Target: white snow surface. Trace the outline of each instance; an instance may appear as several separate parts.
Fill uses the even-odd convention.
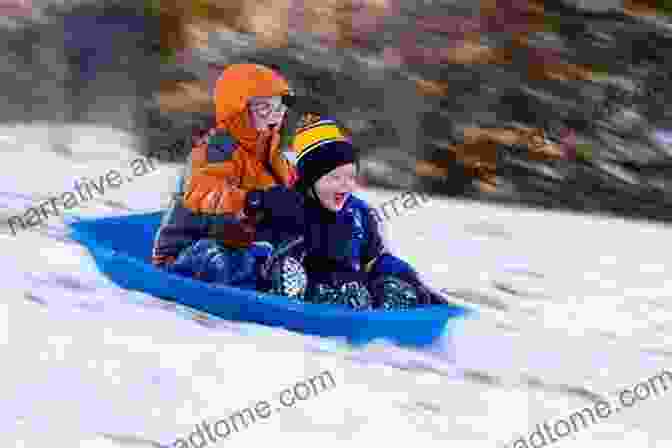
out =
[[[672,298],[671,229],[658,224],[503,207],[436,198],[389,221],[387,230],[398,254],[416,266],[433,286],[453,291],[457,300],[477,309],[479,317],[463,322],[460,331],[433,352],[402,348],[380,342],[355,350],[336,340],[306,336],[281,329],[209,318],[138,292],[120,289],[99,272],[85,248],[68,238],[63,216],[52,216],[44,225],[12,235],[6,219],[61,192],[72,191],[75,179],[95,179],[113,169],[128,173],[128,161],[141,156],[133,153],[133,138],[113,130],[88,127],[55,128],[40,124],[0,127],[0,235],[3,294],[0,300],[0,353],[3,367],[0,385],[0,445],[20,448],[71,447],[95,448],[179,446],[353,446],[392,445],[471,448],[524,447],[516,438],[529,436],[537,425],[565,418],[601,397],[615,403],[615,394],[672,368]],[[671,447],[672,380],[668,390],[550,444],[566,447],[655,448]],[[200,422],[220,420],[263,399],[275,404],[280,391],[327,371],[332,375],[336,386],[215,442],[182,444]],[[71,211],[80,216],[104,216],[158,210],[167,204],[179,167],[162,164],[158,169]],[[401,192],[366,190],[359,195],[376,206]],[[72,146],[72,156],[50,151],[55,138]]]

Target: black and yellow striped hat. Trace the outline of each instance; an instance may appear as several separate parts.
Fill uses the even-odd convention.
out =
[[[325,174],[340,166],[351,163],[358,163],[356,152],[349,138],[335,120],[310,114],[305,116],[295,132],[292,148],[296,154],[296,163],[299,179],[296,188],[303,191],[310,187]]]

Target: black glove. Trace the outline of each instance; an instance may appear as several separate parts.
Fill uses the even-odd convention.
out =
[[[265,216],[273,220],[278,220],[288,224],[292,224],[296,226],[303,226],[304,218],[303,195],[282,185],[278,185],[266,190],[254,190],[247,193],[244,211],[246,215],[253,216],[260,212],[264,213]]]

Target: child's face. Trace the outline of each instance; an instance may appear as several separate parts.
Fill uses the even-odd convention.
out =
[[[357,173],[356,166],[352,163],[338,167],[321,177],[315,184],[315,192],[322,206],[329,210],[336,212],[340,210],[349,196],[357,187]]]
[[[268,130],[272,128],[278,130],[281,125],[287,111],[287,107],[283,104],[281,95],[271,97],[254,97],[249,100],[249,108],[252,125],[259,131]]]

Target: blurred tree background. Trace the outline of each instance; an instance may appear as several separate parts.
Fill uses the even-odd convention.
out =
[[[291,117],[295,121],[301,112],[329,113],[349,128],[365,158],[364,168],[368,184],[484,200],[664,220],[672,220],[672,119],[670,77],[672,70],[672,3],[667,0],[481,0],[477,3],[464,0],[162,0],[44,1],[7,9],[0,21],[1,77],[7,100],[0,119],[7,121],[93,122],[130,130],[144,137],[144,152],[179,148],[186,155],[193,130],[212,125],[214,110],[210,91],[219,72],[228,64],[245,61],[277,66],[290,80],[304,99]]]

